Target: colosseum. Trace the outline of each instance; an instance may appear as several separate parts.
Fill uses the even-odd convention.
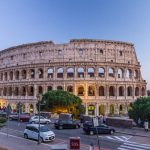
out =
[[[86,109],[86,114],[91,115],[110,114],[114,114],[118,115],[122,113],[126,114],[131,105],[138,97],[147,95],[146,88],[146,81],[142,79],[141,70],[141,65],[137,58],[134,46],[132,43],[104,40],[80,39],[72,39],[69,43],[61,44],[56,44],[51,41],[47,41],[27,44],[11,47],[0,51],[0,106],[1,108],[9,104],[14,112],[17,108],[17,103],[22,102],[22,112],[36,112],[36,104],[38,99],[38,95],[47,92],[45,91],[60,89],[68,91],[80,97],[81,98]]]

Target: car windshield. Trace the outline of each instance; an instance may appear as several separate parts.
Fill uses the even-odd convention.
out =
[[[40,127],[40,132],[47,132],[51,130],[47,127],[45,126],[41,126],[43,127]]]

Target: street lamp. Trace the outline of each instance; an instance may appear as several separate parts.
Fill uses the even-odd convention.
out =
[[[38,144],[40,144],[40,106],[45,105],[44,102],[42,105],[41,101],[42,95],[37,95],[38,103],[38,113],[39,119],[38,126],[39,124],[38,128],[39,132],[38,130]]]

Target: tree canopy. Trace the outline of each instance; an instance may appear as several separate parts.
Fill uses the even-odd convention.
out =
[[[41,110],[48,111],[59,111],[59,108],[64,109],[64,107],[67,111],[68,112],[75,112],[79,114],[84,112],[82,104],[82,99],[81,101],[80,97],[74,95],[66,91],[60,90],[51,90],[53,91],[49,91],[44,94],[43,94],[41,102],[42,103],[45,105],[41,105]]]
[[[141,121],[144,122],[146,120],[150,121],[150,97],[141,97],[137,99],[132,105],[130,111],[129,109],[129,114],[130,118],[134,119],[137,123],[138,121],[139,117]]]

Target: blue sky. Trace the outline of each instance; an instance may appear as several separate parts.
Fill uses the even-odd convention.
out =
[[[57,43],[67,43],[70,39],[77,38],[87,38],[115,40],[131,42],[135,44],[136,51],[138,58],[141,63],[142,67],[142,72],[143,78],[147,80],[150,84],[150,71],[149,69],[150,63],[149,59],[150,55],[150,49],[149,51],[150,43],[150,0],[0,0],[0,50],[13,46],[20,44],[47,40],[51,40]],[[150,90],[150,85],[148,85],[148,86]]]

